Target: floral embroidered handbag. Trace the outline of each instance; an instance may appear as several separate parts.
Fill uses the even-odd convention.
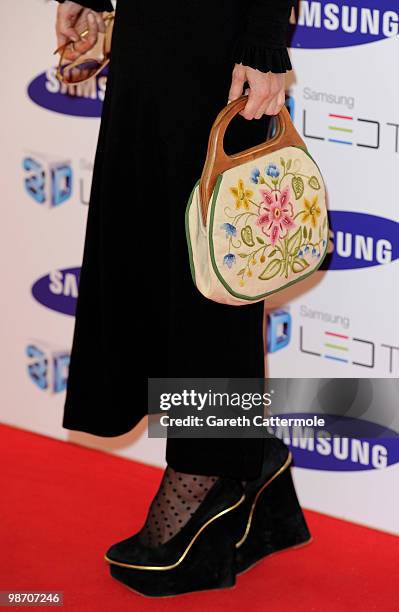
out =
[[[319,268],[327,251],[328,224],[325,187],[319,168],[309,154],[305,144],[296,130],[285,105],[277,116],[277,130],[273,138],[243,152],[228,157],[223,149],[223,138],[229,122],[245,106],[247,98],[243,96],[224,108],[219,114],[211,130],[206,160],[201,178],[194,187],[186,210],[186,229],[192,275],[197,288],[206,297],[217,302],[233,305],[243,305],[263,300],[269,295],[303,279]]]

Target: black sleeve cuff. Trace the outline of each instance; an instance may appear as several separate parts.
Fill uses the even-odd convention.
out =
[[[107,11],[108,12],[112,12],[114,9],[112,4],[110,0],[79,0],[79,4],[81,3],[83,7],[89,8],[97,12]],[[57,0],[58,2],[62,3],[66,0]]]
[[[242,64],[266,73],[268,72],[277,73],[284,73],[292,69],[290,58],[286,47],[280,48],[271,48],[263,45],[247,43],[243,41],[239,41],[234,48],[233,57],[234,63]]]

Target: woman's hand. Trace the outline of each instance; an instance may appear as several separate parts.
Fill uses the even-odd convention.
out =
[[[99,31],[105,33],[105,24],[101,12],[96,12],[70,0],[68,0],[58,6],[56,24],[57,44],[59,48],[67,43],[74,42],[73,48],[66,50],[65,57],[71,61],[73,61],[94,47],[97,41]],[[88,33],[83,37],[79,35],[88,29]]]
[[[285,102],[285,73],[274,73],[270,72],[266,73],[241,64],[236,64],[233,71],[232,80],[229,96],[229,102],[239,98],[243,93],[244,82],[248,81],[249,89],[248,100],[245,107],[240,114],[245,118],[249,120],[254,119],[260,119],[264,114],[269,115],[276,115],[281,109]]]

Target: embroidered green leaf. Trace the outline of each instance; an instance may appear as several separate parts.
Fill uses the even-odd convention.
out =
[[[268,256],[269,258],[275,255],[277,251],[275,248],[274,250],[272,250],[270,254]]]
[[[266,182],[263,176],[260,176],[258,179],[259,183],[261,184],[265,184]]]
[[[312,228],[310,228],[309,231],[309,241],[311,241],[312,237]]]
[[[280,272],[283,261],[278,259],[273,259],[275,260],[270,261],[258,278],[261,280],[269,280],[273,278]]]
[[[288,243],[288,253],[291,255],[298,251],[302,241],[302,227],[298,227],[300,228],[289,238]]]
[[[307,228],[306,225],[303,229],[303,236],[306,241],[307,235]]]
[[[263,239],[260,237],[256,237],[256,241],[257,239],[258,243],[263,244],[265,243]]]
[[[248,256],[248,254],[242,253],[238,253],[238,256],[241,258],[247,258]]]
[[[319,235],[319,239],[321,239],[322,231],[321,226],[319,226],[319,233],[318,231]]]
[[[307,267],[308,269],[309,265],[305,259],[297,257],[293,262],[292,265],[292,270],[294,273],[298,273],[303,272]]]
[[[291,182],[295,197],[297,200],[301,198],[304,192],[304,183],[301,177],[297,176],[294,176]]]
[[[322,223],[323,231],[326,227],[327,221],[327,217],[324,217],[323,224]]]
[[[253,237],[253,235],[252,228],[248,225],[241,230],[241,237],[244,243],[245,244],[250,247],[253,247],[255,244]]]
[[[291,158],[287,163],[286,170],[287,168],[287,171],[291,168],[292,162]]]
[[[319,190],[320,188],[320,184],[316,176],[311,176],[308,182],[309,186],[316,190]]]
[[[237,276],[243,275],[245,272],[246,268],[244,268],[240,270],[237,274]]]
[[[281,164],[284,168],[285,166],[285,161],[281,156],[280,161]]]

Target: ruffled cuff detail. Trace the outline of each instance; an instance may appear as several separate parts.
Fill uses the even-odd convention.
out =
[[[290,59],[287,48],[272,48],[261,45],[253,45],[240,41],[236,46],[233,53],[233,59],[234,63],[242,64],[266,73],[270,71],[274,73],[284,73],[292,69],[292,65]]]
[[[81,0],[83,1],[78,3],[87,8],[89,8],[97,12],[107,11],[108,12],[112,12],[114,9],[112,4],[110,0]],[[62,3],[66,0],[56,0],[60,3]]]

